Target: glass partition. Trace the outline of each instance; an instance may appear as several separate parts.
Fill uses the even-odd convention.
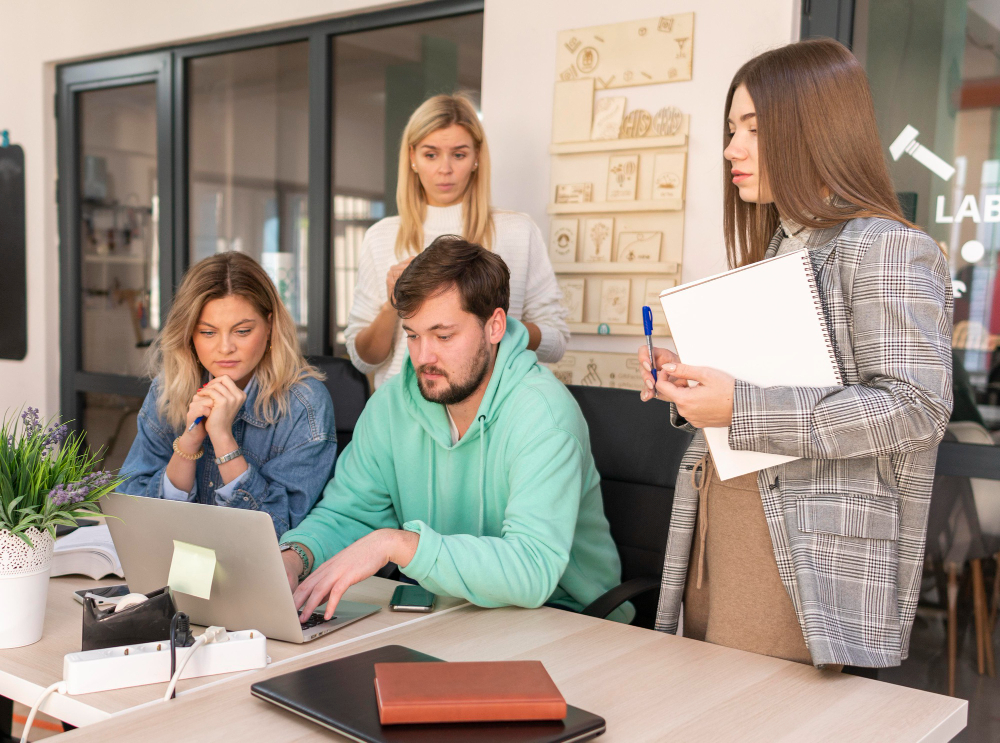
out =
[[[335,304],[331,326],[335,348],[342,348],[344,329],[353,300],[359,253],[366,229],[384,216],[396,214],[395,197],[399,148],[402,132],[412,112],[427,98],[435,94],[465,91],[479,107],[482,70],[483,13],[472,14],[335,36],[333,47],[333,225],[333,277]]]
[[[954,282],[955,302],[953,346],[957,363],[965,367],[985,424],[1000,429],[1000,356],[996,355],[1000,334],[1000,295],[997,272],[1000,249],[1000,4],[986,0],[936,0],[918,4],[861,0],[855,6],[854,52],[865,66],[870,80],[880,133],[904,210],[947,252]]]
[[[189,257],[191,264],[216,253],[234,250],[246,253],[260,262],[276,285],[299,330],[304,344],[307,318],[308,149],[309,119],[308,70],[308,41],[195,58],[188,62],[189,190]]]
[[[156,83],[144,84],[85,91],[79,94],[79,226],[81,341],[83,371],[140,377],[144,374],[145,352],[160,326],[157,170]]]

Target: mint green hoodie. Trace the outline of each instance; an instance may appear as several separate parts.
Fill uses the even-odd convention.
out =
[[[578,611],[620,582],[620,562],[603,510],[599,479],[591,452],[587,425],[573,397],[527,347],[528,333],[520,322],[508,317],[507,332],[500,344],[493,374],[472,426],[453,447],[446,407],[422,398],[411,360],[407,356],[401,373],[384,384],[370,399],[320,501],[300,525],[282,536],[281,542],[299,542],[311,550],[318,565],[376,528],[402,528],[421,535],[414,559],[401,571],[435,594],[455,596],[485,607],[512,605],[534,608],[549,602]],[[635,611],[627,603],[609,617],[629,622]]]

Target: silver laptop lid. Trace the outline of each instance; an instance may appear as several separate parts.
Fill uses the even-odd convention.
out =
[[[210,601],[175,591],[174,598],[178,609],[188,614],[192,622],[202,625],[220,625],[232,630],[257,629],[270,638],[302,643],[303,635],[281,558],[272,519],[264,512],[111,493],[100,500],[130,591],[146,593],[166,586],[176,540],[215,550],[217,560]]]

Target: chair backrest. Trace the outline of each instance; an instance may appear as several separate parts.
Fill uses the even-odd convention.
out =
[[[594,460],[600,476],[604,508],[622,563],[623,581],[638,577],[659,578],[661,574],[679,464],[692,436],[672,426],[669,419],[669,405],[660,401],[642,402],[636,391],[585,386],[568,386],[587,421]],[[638,615],[634,625],[652,626],[657,597],[648,594],[635,602]]]
[[[981,558],[988,555],[981,535],[970,478],[954,473],[963,471],[954,454],[963,452],[952,448],[966,446],[958,443],[953,431],[947,430],[939,449],[938,458],[929,507],[926,537],[926,557],[931,559],[935,565],[952,563],[960,566],[970,559]]]
[[[338,455],[351,440],[355,426],[370,394],[370,387],[367,377],[353,366],[349,360],[344,358],[315,356],[306,358],[308,362],[327,375],[324,383],[330,394],[333,402],[338,441]]]
[[[972,478],[971,485],[981,530],[984,534],[1000,535],[1000,481],[992,479]],[[960,443],[994,446],[994,442],[989,432],[979,423],[972,421],[957,421],[948,424],[948,430]]]

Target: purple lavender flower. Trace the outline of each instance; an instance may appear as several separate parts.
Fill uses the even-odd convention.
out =
[[[91,489],[99,489],[108,485],[113,479],[113,474],[109,471],[100,470],[91,474],[88,479],[88,484]]]
[[[74,483],[68,487],[64,484],[60,484],[51,490],[48,496],[53,505],[59,506],[78,503],[84,500],[90,490],[85,487],[81,487],[79,483]]]
[[[52,425],[46,431],[44,435],[42,456],[46,457],[58,447],[65,439],[68,434],[68,427],[65,423],[57,427]]]
[[[24,426],[26,437],[31,437],[42,428],[39,416],[39,408],[28,407],[21,415],[22,422]]]
[[[78,503],[83,501],[94,491],[107,486],[113,479],[113,473],[101,470],[92,473],[78,482],[58,485],[49,492],[48,497],[53,505],[59,506]]]

